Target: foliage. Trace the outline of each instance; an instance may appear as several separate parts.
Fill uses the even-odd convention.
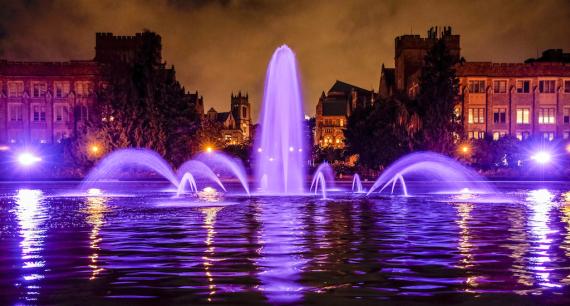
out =
[[[443,39],[439,39],[434,45],[432,49],[428,51],[424,61],[424,65],[421,72],[419,88],[419,94],[417,98],[417,109],[422,122],[422,126],[418,141],[422,149],[443,153],[450,154],[454,148],[454,143],[457,137],[462,134],[462,127],[459,116],[455,113],[456,100],[455,100],[458,89],[458,80],[456,76],[454,66],[459,62],[456,58],[450,54]]]

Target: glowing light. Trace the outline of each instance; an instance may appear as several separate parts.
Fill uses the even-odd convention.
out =
[[[211,194],[215,193],[217,191],[213,188],[208,186],[209,187],[205,187],[203,190],[204,193]]]
[[[531,159],[535,161],[540,164],[546,164],[550,162],[552,157],[550,153],[549,152],[541,151],[539,152],[538,152],[532,156],[531,155]]]
[[[292,152],[294,151],[294,148],[293,147],[289,147],[289,151]]]
[[[466,144],[464,144],[460,146],[459,151],[463,154],[468,154],[471,150],[470,146]]]
[[[257,151],[259,153],[263,152],[262,151],[262,148],[258,148]]]
[[[10,150],[10,147],[8,146],[2,145],[4,146],[0,146],[0,151],[6,151]]]
[[[90,188],[89,190],[88,188],[87,195],[90,196],[99,196],[103,194],[102,190],[97,188]]]
[[[96,154],[100,153],[101,149],[99,145],[95,144],[93,144],[89,146],[89,150],[91,153],[96,155]]]
[[[568,144],[567,144],[565,148],[568,153],[570,153],[570,143]]]
[[[208,153],[212,153],[213,152],[213,148],[211,146],[207,146],[209,147],[206,147],[206,152]]]
[[[42,159],[30,153],[23,153],[18,156],[18,161],[21,165],[25,166],[29,166],[38,162]]]

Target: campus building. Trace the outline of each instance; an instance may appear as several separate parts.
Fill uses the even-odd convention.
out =
[[[117,36],[110,33],[96,33],[95,54],[94,60],[58,62],[25,62],[0,60],[0,145],[49,144],[60,142],[64,138],[73,137],[90,120],[100,120],[93,110],[97,99],[96,95],[98,87],[103,84],[103,66],[118,62],[132,63],[138,49],[151,39],[155,41],[153,53],[157,69],[165,69],[161,56],[161,37],[155,33],[145,32],[130,36]],[[203,114],[203,98],[197,93],[188,94],[198,113]]]
[[[236,145],[244,143],[250,140],[252,133],[251,110],[248,94],[242,95],[241,91],[234,95],[232,92],[230,100],[230,111],[226,112],[218,112],[212,106],[206,114],[206,119],[211,122],[220,125],[222,141],[227,145]]]
[[[330,148],[341,149],[345,147],[344,138],[344,131],[349,117],[356,107],[370,105],[374,104],[375,95],[374,91],[365,89],[337,80],[325,95],[323,91],[316,108],[316,125],[315,130],[314,145],[324,148]]]
[[[459,90],[456,110],[463,120],[465,137],[469,139],[480,139],[488,136],[497,139],[506,135],[512,135],[522,140],[536,134],[548,140],[570,137],[570,55],[558,49],[544,51],[542,58],[530,59],[523,63],[462,62],[456,66],[456,73],[459,80]],[[424,57],[437,40],[443,40],[452,56],[460,59],[460,36],[452,34],[451,28],[445,26],[441,32],[436,28],[429,29],[427,37],[416,35],[405,35],[395,38],[395,68],[382,67],[379,92],[381,97],[387,97],[397,93],[402,93],[412,97],[418,93],[420,78]]]

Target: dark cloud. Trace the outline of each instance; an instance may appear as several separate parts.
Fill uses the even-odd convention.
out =
[[[146,29],[154,30],[163,36],[163,58],[176,66],[179,79],[190,90],[198,89],[204,94],[207,107],[213,106],[220,110],[228,109],[230,92],[239,90],[248,91],[257,111],[261,100],[266,65],[274,49],[284,43],[290,45],[298,56],[302,77],[307,112],[312,114],[320,92],[327,89],[337,78],[365,88],[378,88],[380,64],[393,65],[394,36],[412,32],[423,34],[431,25],[451,25],[462,37],[462,54],[468,60],[486,60],[516,62],[535,56],[538,50],[549,48],[564,48],[570,51],[570,2],[566,0],[554,1],[517,0],[513,1],[386,1],[370,0],[358,1],[336,0],[321,1],[277,0],[273,1],[247,0],[192,1],[174,0],[167,1],[133,0],[19,1],[0,1],[0,51],[5,58],[23,60],[60,60],[93,58],[94,52],[94,33],[99,31],[127,35]]]

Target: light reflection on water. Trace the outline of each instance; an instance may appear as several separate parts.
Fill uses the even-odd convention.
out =
[[[149,192],[141,197],[88,196],[59,198],[46,186],[30,189],[18,189],[0,184],[0,193],[14,195],[0,200],[0,257],[0,275],[16,274],[13,284],[18,291],[0,287],[0,304],[73,304],[77,297],[98,303],[113,300],[136,305],[140,300],[161,299],[166,304],[247,304],[258,305],[281,304],[316,304],[349,303],[356,298],[399,304],[435,297],[467,302],[499,294],[504,303],[519,304],[526,299],[556,296],[556,301],[568,299],[570,277],[570,184],[542,189],[522,189],[511,185],[504,187],[514,201],[486,201],[477,195],[425,195],[420,197],[356,198],[349,196],[328,201],[316,200],[310,197],[272,198],[233,198],[225,194],[224,198],[238,204],[225,206],[220,195],[185,199],[176,205],[159,205],[172,196],[161,192]],[[16,270],[10,262],[18,262]]]

